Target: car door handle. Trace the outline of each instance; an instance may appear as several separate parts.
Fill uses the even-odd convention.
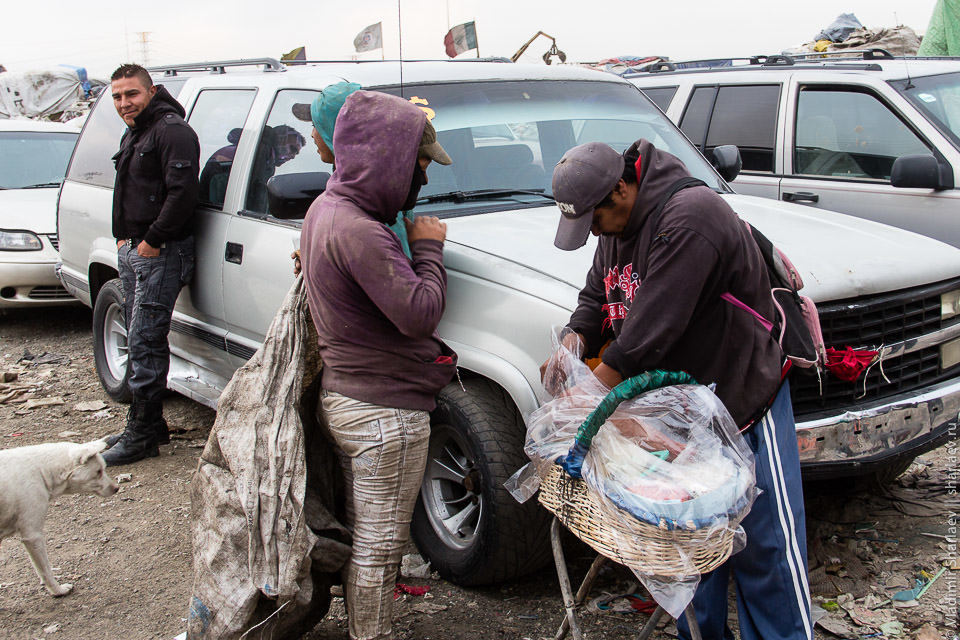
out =
[[[243,245],[241,244],[231,242],[227,242],[226,245],[225,256],[225,260],[232,263],[241,264],[243,255]]]
[[[819,195],[811,192],[784,192],[782,195],[782,200],[788,202],[804,202],[817,203],[819,200]]]

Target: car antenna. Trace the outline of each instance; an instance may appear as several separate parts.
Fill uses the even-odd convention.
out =
[[[401,0],[397,0],[398,10],[398,29],[399,51],[399,64],[400,86],[400,93],[401,97],[405,97],[403,85],[403,65],[402,42],[402,31]]]
[[[904,52],[904,63],[907,75],[907,84],[904,88],[905,91],[915,88],[910,75],[909,65],[906,59],[906,52],[905,39],[902,28],[900,32],[901,45]],[[895,24],[897,27],[901,26],[897,17],[897,13],[894,11]]]

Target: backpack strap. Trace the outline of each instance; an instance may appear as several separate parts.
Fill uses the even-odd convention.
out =
[[[676,181],[665,191],[657,206],[650,215],[650,223],[655,225],[651,228],[655,230],[664,209],[671,198],[679,191],[686,188],[696,186],[708,186],[701,180],[691,176],[687,176]]]

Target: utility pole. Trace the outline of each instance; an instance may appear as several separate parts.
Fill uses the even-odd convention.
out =
[[[152,32],[146,31],[141,32],[135,32],[139,38],[141,53],[141,64],[144,66],[149,66],[149,37]]]

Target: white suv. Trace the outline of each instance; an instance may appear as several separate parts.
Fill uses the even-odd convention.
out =
[[[738,193],[761,196],[842,212],[920,233],[960,247],[960,99],[960,58],[895,58],[881,49],[867,51],[706,61],[699,63],[665,63],[625,76],[648,95],[707,156],[719,145],[737,145],[744,167],[733,185]]]
[[[444,257],[450,285],[440,334],[458,353],[463,381],[444,388],[434,413],[428,465],[413,524],[414,541],[444,577],[465,584],[497,582],[535,569],[550,560],[546,513],[533,501],[517,504],[501,485],[524,462],[525,416],[548,398],[539,381],[539,365],[550,351],[550,327],[567,322],[591,262],[595,242],[571,254],[552,246],[559,213],[549,194],[553,166],[567,149],[588,141],[605,141],[621,151],[641,136],[675,155],[749,221],[782,247],[802,270],[808,293],[821,305],[828,344],[882,347],[886,359],[859,383],[796,377],[792,388],[804,469],[809,478],[893,472],[922,452],[944,441],[960,410],[960,251],[936,241],[847,216],[736,194],[666,117],[630,83],[609,74],[577,68],[460,61],[403,63],[387,62],[309,64],[289,67],[263,60],[260,69],[222,63],[168,69],[156,77],[183,103],[201,144],[201,205],[198,209],[196,278],[180,295],[172,322],[169,387],[212,406],[232,373],[254,353],[293,279],[289,253],[298,243],[302,216],[331,173],[310,143],[310,125],[293,116],[292,105],[311,102],[319,89],[344,79],[402,96],[432,111],[440,141],[455,161],[451,167],[432,164],[416,212],[442,217],[448,226]],[[105,390],[116,399],[126,395],[125,337],[111,218],[113,171],[111,160],[123,127],[108,96],[93,108],[71,163],[58,206],[63,283],[93,308],[96,366]],[[826,237],[843,238],[850,246],[833,250]]]

